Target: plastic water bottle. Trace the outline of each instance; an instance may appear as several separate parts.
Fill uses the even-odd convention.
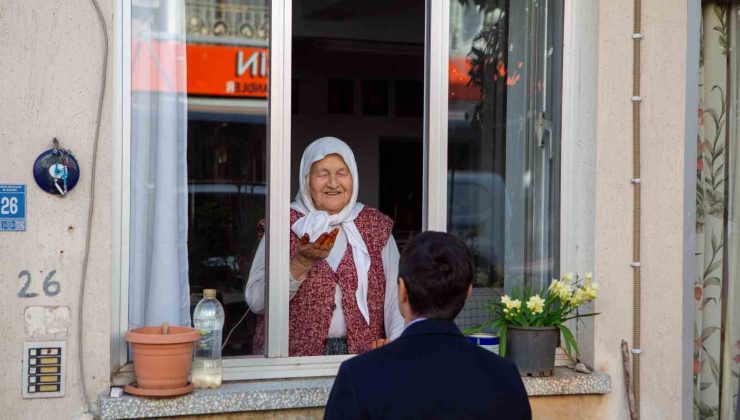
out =
[[[216,298],[216,289],[205,289],[203,293],[204,297],[196,306],[193,316],[194,327],[198,330],[200,337],[195,344],[194,355],[191,374],[191,382],[195,388],[215,388],[221,385],[223,376],[221,355],[222,339],[222,331],[224,323],[224,311],[222,305]]]

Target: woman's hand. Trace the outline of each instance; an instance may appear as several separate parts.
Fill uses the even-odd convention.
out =
[[[327,257],[332,249],[339,231],[340,229],[336,228],[328,233],[322,233],[314,243],[310,243],[308,234],[306,234],[297,242],[297,257],[316,262]]]
[[[292,277],[298,280],[302,280],[315,263],[327,257],[332,249],[340,229],[336,228],[330,232],[321,234],[315,242],[311,243],[307,234],[298,240],[297,245],[297,255],[291,260],[290,267]]]
[[[393,340],[388,339],[384,339],[380,338],[382,339],[377,339],[372,341],[371,344],[371,349],[375,349],[383,346],[388,344]]]

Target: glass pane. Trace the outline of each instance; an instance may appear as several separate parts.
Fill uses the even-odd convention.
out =
[[[258,314],[264,310],[256,304],[249,313],[244,291],[261,235],[260,222],[265,218],[266,170],[267,67],[269,26],[268,0],[133,0],[132,5],[131,237],[130,326],[158,324],[167,319],[171,324],[190,325],[193,310],[207,288],[214,288],[225,311],[225,322],[222,333],[224,355],[251,355]]]
[[[471,247],[476,263],[475,292],[456,321],[463,327],[478,325],[488,317],[483,304],[502,292],[518,286],[541,288],[558,272],[560,102],[562,33],[562,1],[530,0],[517,2],[468,0],[450,2],[448,174],[448,231],[460,237]]]
[[[318,233],[339,229],[331,250],[301,270],[294,265],[298,251],[296,243],[303,229],[295,225],[291,240],[291,285],[289,349],[290,356],[355,353],[367,350],[372,340],[398,336],[403,326],[396,297],[398,252],[412,236],[421,230],[423,169],[423,98],[425,4],[423,0],[398,0],[379,4],[375,1],[327,2],[296,0],[293,4],[293,86],[298,88],[297,103],[293,103],[291,180],[293,192],[306,191],[305,199],[297,198],[293,205],[293,220],[308,220],[322,210],[332,215],[329,223],[305,222]],[[305,149],[315,140],[327,136],[341,139],[354,156],[342,154],[337,142],[325,140],[326,150],[305,154],[312,157],[304,172],[301,161]],[[365,277],[367,297],[356,292]],[[352,205],[354,191],[362,208]],[[369,261],[370,269],[361,266]],[[301,274],[307,277],[298,283]]]

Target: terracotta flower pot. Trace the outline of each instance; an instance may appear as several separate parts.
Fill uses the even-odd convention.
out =
[[[128,332],[126,338],[132,345],[135,372],[137,380],[137,388],[148,390],[158,390],[182,388],[188,386],[188,378],[191,368],[194,343],[199,337],[198,331],[191,327],[170,326],[167,334],[163,334],[161,326],[138,328]]]

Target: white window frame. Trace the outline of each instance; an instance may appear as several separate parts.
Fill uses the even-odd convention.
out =
[[[595,238],[595,196],[596,164],[595,154],[598,64],[598,3],[589,1],[565,0],[563,31],[561,142],[560,223],[560,273],[583,273],[596,271],[594,254]],[[573,320],[571,326],[577,337],[581,354],[580,360],[593,367],[594,351],[593,318],[586,318],[580,321]]]
[[[118,375],[118,382],[131,375],[125,338],[128,327],[129,247],[130,212],[131,66],[131,0],[116,0],[115,89],[113,168],[113,219],[111,291],[111,372]],[[267,257],[268,277],[287,278],[289,264],[287,252],[289,229],[287,224],[270,222],[289,219],[290,175],[282,169],[290,167],[292,0],[272,0],[270,13],[271,29],[270,51],[282,51],[271,56],[268,132],[268,148]],[[425,40],[424,187],[423,230],[446,231],[447,192],[449,12],[450,0],[427,0]],[[593,137],[577,136],[579,111],[595,104],[575,99],[585,87],[577,84],[581,62],[579,30],[574,18],[584,6],[569,0],[565,2],[563,81],[561,192],[561,268],[570,268],[575,260],[573,253],[578,247],[574,232],[578,223],[581,236],[585,224],[565,215],[572,215],[573,195],[584,187],[576,172],[571,170],[579,141],[590,141]],[[254,356],[224,359],[224,380],[239,380],[331,376],[335,375],[341,362],[353,356],[288,357],[288,282],[268,282],[267,305],[266,357]],[[593,224],[587,224],[586,230],[590,229],[593,238]]]

